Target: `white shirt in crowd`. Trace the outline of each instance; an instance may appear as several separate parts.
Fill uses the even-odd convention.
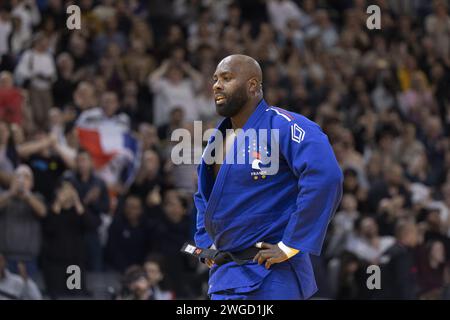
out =
[[[300,22],[303,14],[300,8],[292,1],[288,0],[282,1],[271,0],[267,2],[267,7],[269,16],[271,23],[277,32],[283,32],[288,21],[292,20],[296,20]]]
[[[5,270],[4,277],[0,279],[0,300],[22,299],[29,300],[41,300],[42,296],[35,282],[30,279],[28,279],[25,281],[19,276],[10,272],[7,270]]]
[[[41,90],[47,90],[51,89],[52,82],[56,80],[57,75],[53,57],[49,52],[41,52],[31,49],[24,52],[15,70],[15,77],[20,86],[27,80],[31,80],[31,86]],[[45,79],[38,77],[44,75]]]
[[[150,81],[150,86],[154,94],[154,121],[157,126],[168,123],[170,111],[176,107],[181,107],[184,111],[186,121],[191,122],[189,121],[199,120],[199,114],[196,102],[195,89],[196,85],[192,79],[184,79],[176,84],[173,83],[164,78],[153,81]]]
[[[392,246],[395,242],[395,238],[390,236],[381,236],[380,239],[378,248],[373,246],[365,239],[357,236],[351,235],[347,241],[346,249],[350,252],[354,254],[360,259],[362,259],[368,262],[372,262],[377,261],[388,248]]]

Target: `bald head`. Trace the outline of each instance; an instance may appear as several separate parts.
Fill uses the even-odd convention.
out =
[[[219,64],[218,68],[223,65],[232,69],[239,71],[243,77],[249,79],[253,78],[257,79],[261,84],[262,80],[262,71],[260,66],[258,62],[253,58],[249,56],[240,54],[236,54],[225,57]]]
[[[257,102],[262,99],[262,71],[258,62],[251,57],[240,54],[234,54],[226,57],[219,63],[214,74],[214,82],[213,89],[215,97],[216,107],[217,114],[227,117],[234,117],[241,109],[247,105],[253,105]]]

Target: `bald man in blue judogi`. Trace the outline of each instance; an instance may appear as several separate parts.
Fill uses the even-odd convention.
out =
[[[233,261],[218,265],[209,259],[205,262],[210,266],[209,291],[210,299],[307,299],[318,291],[309,254],[319,255],[328,225],[339,204],[342,194],[342,184],[343,176],[328,139],[319,126],[305,117],[267,104],[263,98],[262,89],[262,73],[258,63],[250,57],[241,55],[231,55],[220,62],[214,75],[214,92],[217,112],[225,118],[219,125],[209,141],[198,169],[198,190],[194,197],[197,214],[197,228],[195,240],[197,246],[231,253],[243,251],[260,243],[261,249],[254,258],[241,265]],[[219,134],[226,137],[224,162],[211,164],[205,159]],[[268,136],[258,135],[253,139],[239,139],[250,129],[258,130],[265,129]],[[226,129],[243,129],[235,135],[226,135]],[[245,163],[236,162],[238,155],[246,155]],[[264,163],[262,155],[271,156],[271,164]],[[274,161],[277,165],[275,171],[268,169]],[[220,154],[218,149],[211,153]],[[228,156],[231,151],[234,158]]]

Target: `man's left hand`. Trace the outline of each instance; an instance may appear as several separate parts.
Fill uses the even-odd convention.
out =
[[[275,244],[275,245],[267,243],[262,242],[261,245],[262,250],[259,251],[254,258],[253,261],[257,261],[260,265],[265,262],[265,269],[269,269],[272,264],[280,263],[287,260],[288,256],[280,249],[278,245]]]

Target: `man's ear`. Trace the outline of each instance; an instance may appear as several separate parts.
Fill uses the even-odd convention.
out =
[[[259,81],[255,78],[251,78],[249,81],[249,90],[251,94],[251,95],[255,95],[259,92],[260,88],[260,84]]]

